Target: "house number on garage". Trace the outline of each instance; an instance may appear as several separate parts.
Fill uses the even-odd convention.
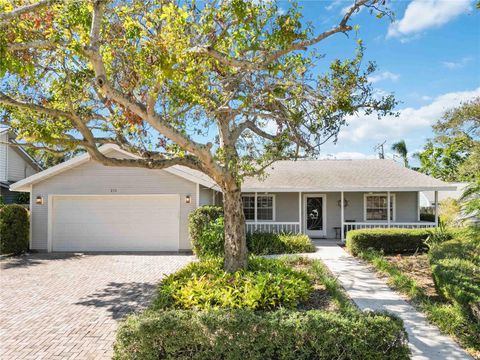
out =
[[[110,192],[113,193],[117,193],[117,189],[110,189]]]

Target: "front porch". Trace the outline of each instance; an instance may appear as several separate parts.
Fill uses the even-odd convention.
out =
[[[245,193],[243,197],[247,232],[304,233],[315,239],[337,239],[344,241],[349,230],[371,228],[432,228],[438,225],[438,207],[435,208],[435,222],[420,221],[420,204],[418,191],[372,192],[348,192],[305,192]],[[434,196],[438,196],[437,190]]]

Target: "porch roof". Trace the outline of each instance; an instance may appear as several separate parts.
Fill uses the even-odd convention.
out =
[[[373,160],[314,160],[280,161],[273,164],[267,171],[267,175],[263,179],[253,178],[247,178],[242,187],[243,192],[283,192],[300,191],[304,192],[315,191],[343,191],[347,192],[358,191],[403,191],[456,190],[456,186],[444,182],[413,170],[408,169],[391,160],[377,159]]]

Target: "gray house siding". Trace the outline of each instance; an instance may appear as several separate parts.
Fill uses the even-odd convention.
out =
[[[299,200],[298,193],[271,193],[275,195],[275,207],[276,217],[275,222],[298,222],[299,205],[298,204]],[[396,222],[417,222],[417,192],[393,192],[390,194],[395,194],[395,200]],[[338,205],[341,198],[340,192],[330,192],[324,193],[318,191],[313,194],[326,194],[326,218],[327,238],[335,238],[335,231],[334,227],[341,227],[341,209]],[[351,220],[357,222],[364,222],[364,198],[365,192],[344,192],[344,199],[348,201],[348,206],[345,207],[344,217],[346,221]],[[304,221],[305,217],[304,200],[303,196],[314,193],[302,193],[301,201],[302,223],[302,230],[305,226]]]
[[[188,233],[188,214],[196,208],[196,184],[190,181],[162,170],[152,170],[137,168],[106,167],[94,161],[89,161],[79,166],[33,185],[32,192],[33,199],[32,214],[32,231],[31,248],[39,250],[47,250],[48,236],[48,195],[61,194],[66,195],[70,194],[91,195],[152,194],[180,194],[180,250],[191,248]],[[43,199],[43,205],[35,205],[35,198],[40,195]],[[188,205],[185,201],[185,197],[190,194],[191,200]]]

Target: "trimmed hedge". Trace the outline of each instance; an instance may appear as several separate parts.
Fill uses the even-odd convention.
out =
[[[433,279],[439,292],[448,300],[459,304],[470,311],[476,318],[480,320],[480,230],[472,228],[457,234],[453,240],[447,241],[432,248],[429,253],[429,257],[432,268]]]
[[[199,258],[204,259],[214,257],[224,257],[224,233],[223,208],[214,206],[203,206],[192,212],[189,216],[189,232],[193,251]],[[250,254],[259,255],[315,252],[315,247],[308,236],[304,234],[274,233],[270,233],[256,232],[258,233],[247,234],[247,247]]]
[[[223,220],[218,220],[223,217],[223,208],[218,206],[202,206],[193,211],[189,216],[189,234],[192,245],[193,252],[199,257],[202,258],[212,256],[217,256],[224,253],[224,247]]]
[[[304,253],[311,252],[315,252],[315,247],[310,239],[307,235],[303,234],[273,233],[264,233],[258,232],[256,233],[247,234],[247,249],[253,254],[257,255],[280,254]]]
[[[17,255],[27,251],[29,247],[29,217],[28,212],[24,207],[17,205],[5,205],[0,208],[0,254],[12,254]]]
[[[279,308],[294,308],[301,302],[306,300],[313,291],[312,279],[303,271],[297,271],[278,259],[269,259],[254,257],[250,257],[247,269],[238,271],[234,273],[228,273],[223,270],[223,261],[219,258],[192,263],[181,270],[165,278],[160,284],[158,295],[154,300],[151,308],[157,310],[169,308],[182,309],[240,308],[248,308],[254,310],[271,310]]]
[[[356,255],[361,252],[369,249],[380,250],[387,254],[404,253],[414,252],[418,250],[426,250],[427,248],[425,241],[430,234],[429,229],[412,229],[391,228],[387,229],[363,229],[348,231],[346,242],[347,247],[352,254]]]
[[[114,359],[120,360],[133,359],[151,360],[156,359],[221,359],[225,360],[306,359],[409,359],[409,353],[405,333],[401,321],[386,314],[360,314],[348,317],[336,313],[321,311],[298,312],[294,311],[259,312],[242,309],[195,312],[186,310],[174,310],[159,312],[148,312],[140,316],[131,316],[121,324],[116,339]]]

